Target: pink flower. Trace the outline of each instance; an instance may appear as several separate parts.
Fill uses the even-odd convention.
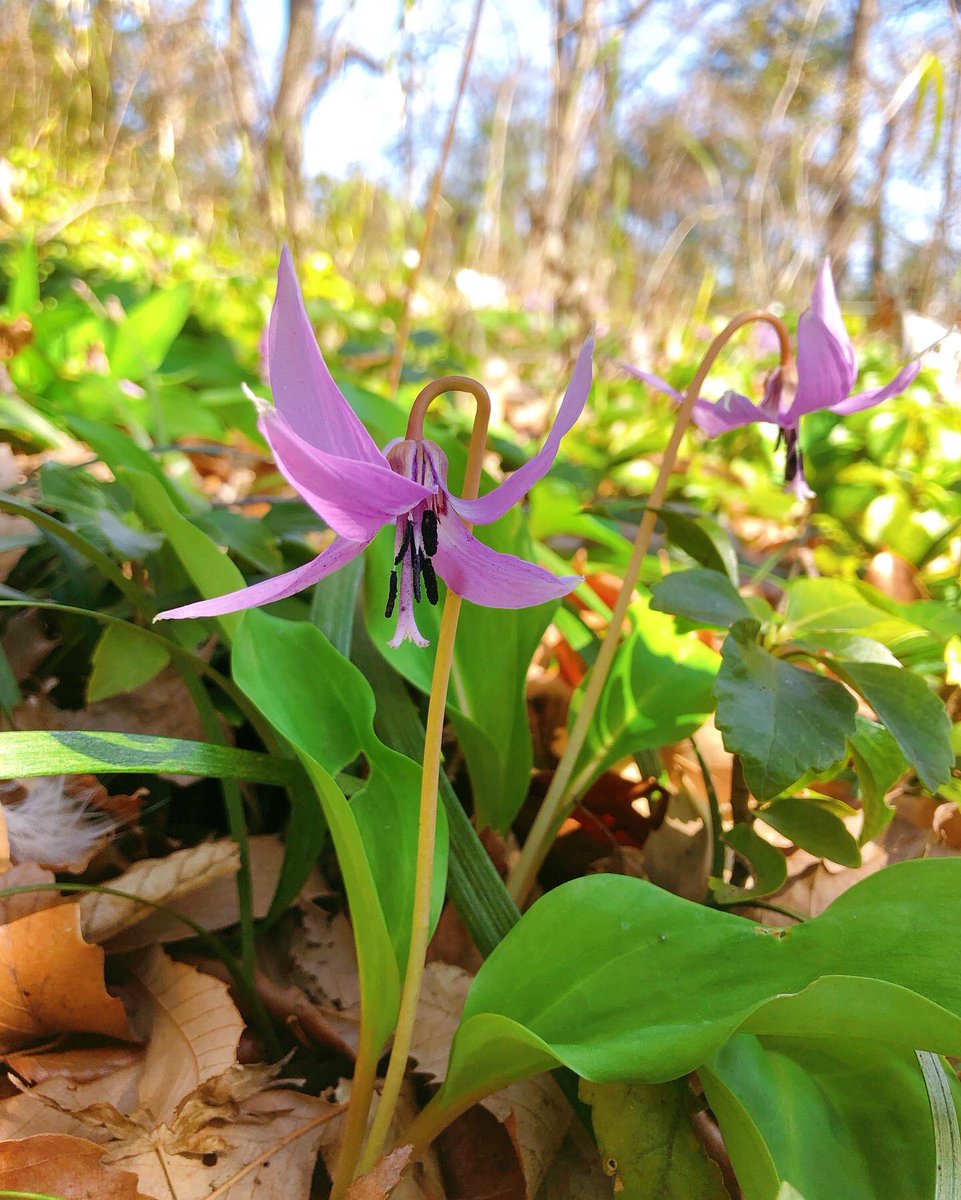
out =
[[[802,500],[813,496],[803,476],[803,460],[798,441],[800,418],[819,409],[843,415],[867,409],[903,392],[918,377],[920,362],[908,363],[888,385],[851,395],[858,373],[855,350],[844,325],[831,276],[830,259],[825,259],[819,270],[810,307],[800,318],[797,337],[796,387],[786,386],[779,367],[768,379],[763,400],[757,406],[747,397],[729,390],[716,403],[700,398],[695,402],[692,420],[711,438],[756,421],[777,424],[787,449],[786,481]],[[627,370],[644,382],[681,402],[683,395],[659,377],[625,364]]]
[[[227,595],[162,612],[157,620],[217,616],[282,600],[320,581],[362,553],[385,524],[395,524],[395,561],[388,582],[387,616],[399,611],[393,647],[408,639],[422,646],[427,644],[417,629],[414,608],[424,595],[430,603],[437,603],[437,576],[462,598],[492,608],[521,608],[560,598],[579,584],[580,576],[558,577],[533,563],[494,551],[473,537],[465,522],[485,524],[495,521],[513,507],[552,467],[561,441],[584,409],[591,385],[593,338],[585,342],[555,421],[541,450],[503,484],[477,500],[460,500],[447,489],[447,456],[430,440],[397,440],[381,452],[331,377],[310,325],[289,251],[285,248],[280,262],[277,293],[268,332],[268,368],[276,406],[262,411],[258,423],[286,480],[339,536],[318,557],[301,567]]]

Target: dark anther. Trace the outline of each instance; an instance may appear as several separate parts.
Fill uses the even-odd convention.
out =
[[[427,598],[431,605],[436,605],[438,602],[438,591],[437,578],[432,563],[428,557],[422,555],[421,560],[421,568],[424,586]]]
[[[785,441],[787,452],[785,471],[785,479],[787,483],[793,482],[802,466],[802,456],[799,446],[796,432],[788,431],[785,435]]]
[[[410,551],[410,569],[412,573],[413,590],[415,603],[419,603],[422,595],[421,586],[421,563],[425,557],[412,543]]]
[[[394,561],[395,566],[400,564],[406,554],[408,549],[413,547],[414,533],[414,528],[412,520],[408,520],[406,524],[403,540]]]
[[[422,517],[421,528],[424,550],[427,556],[432,557],[438,550],[438,525],[436,512],[432,509],[425,509]]]
[[[398,590],[398,579],[396,570],[392,570],[390,574],[389,589],[389,593],[385,611],[385,617],[390,618],[394,610],[397,598]]]

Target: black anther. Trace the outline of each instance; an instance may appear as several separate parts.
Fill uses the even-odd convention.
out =
[[[792,483],[802,468],[802,454],[799,446],[796,432],[788,431],[785,435],[785,440],[787,451],[785,470],[785,479],[787,483]]]
[[[435,571],[429,557],[421,556],[421,568],[424,586],[427,598],[431,605],[436,605],[438,602],[438,590],[437,579]]]
[[[395,557],[394,562],[395,566],[400,564],[409,548],[413,549],[414,531],[413,522],[408,519],[406,525],[403,539],[400,548]]]
[[[421,564],[424,558],[420,551],[412,544],[410,554],[410,569],[412,573],[413,591],[415,603],[419,603],[422,595],[421,586]]]
[[[436,512],[429,508],[424,511],[421,522],[421,531],[425,554],[431,558],[438,550],[438,524]]]
[[[392,570],[390,574],[389,587],[389,593],[385,611],[385,617],[390,618],[394,610],[397,598],[398,590],[398,579],[396,570]]]

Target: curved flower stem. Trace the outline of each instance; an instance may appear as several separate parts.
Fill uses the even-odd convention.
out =
[[[644,515],[637,532],[632,555],[613,610],[609,627],[587,681],[583,700],[565,749],[533,826],[508,880],[509,891],[520,906],[525,901],[562,822],[572,807],[571,780],[618,646],[628,608],[650,545],[659,510],[663,504],[682,438],[690,423],[694,406],[706,378],[720,352],[736,331],[753,321],[764,321],[773,326],[778,335],[785,389],[797,386],[791,376],[792,354],[788,329],[776,315],[762,310],[751,310],[734,318],[712,342],[685,394]]]
[[[429,941],[442,737],[449,680],[453,661],[454,643],[462,602],[461,597],[448,590],[440,626],[428,708],[422,772],[417,859],[410,945],[392,1050],[381,1097],[360,1165],[367,1171],[381,1153],[388,1136],[407,1066]],[[407,430],[407,439],[422,440],[426,409],[436,397],[447,391],[464,391],[474,396],[476,407],[463,492],[464,498],[473,499],[478,495],[490,413],[490,400],[485,387],[469,377],[451,376],[436,380],[423,389],[413,404]]]

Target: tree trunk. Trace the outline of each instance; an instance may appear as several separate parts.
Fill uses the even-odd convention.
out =
[[[304,127],[310,105],[315,96],[314,74],[318,47],[317,9],[315,0],[287,0],[288,25],[279,84],[270,117],[264,145],[264,155],[269,186],[271,222],[277,230],[285,230],[295,244],[306,230],[310,215],[306,199],[303,172],[303,147]]]

